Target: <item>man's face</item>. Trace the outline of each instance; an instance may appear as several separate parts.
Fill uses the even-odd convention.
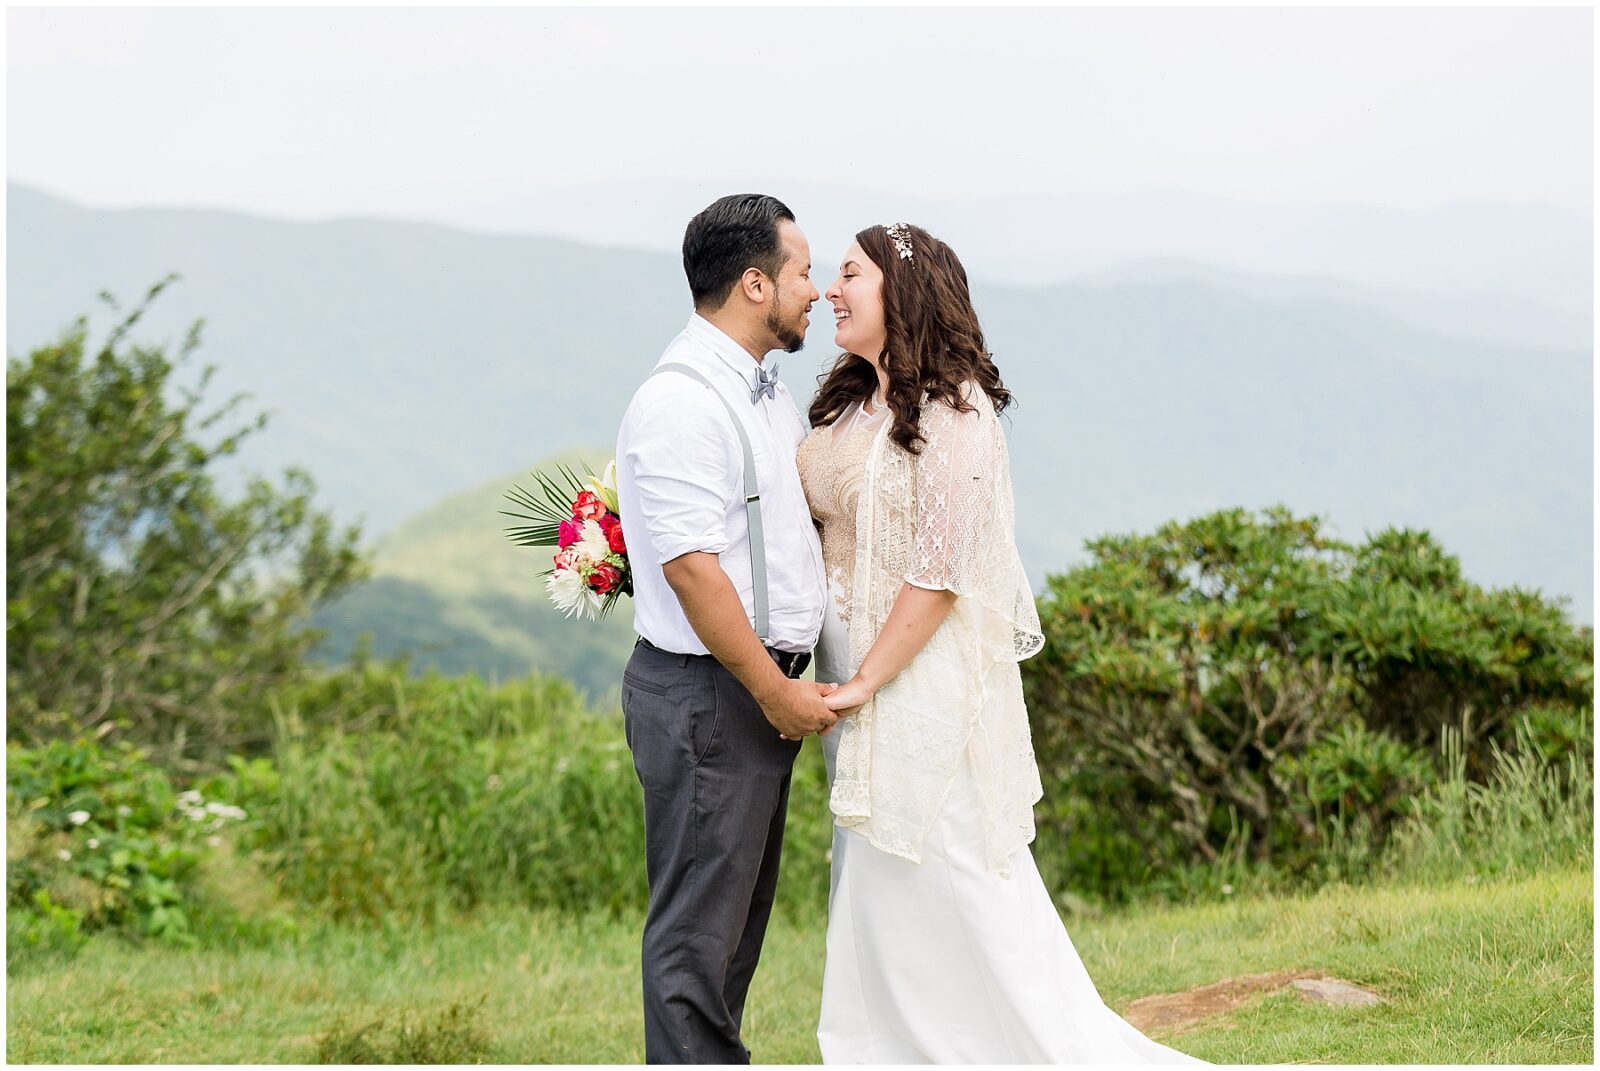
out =
[[[764,323],[784,352],[795,352],[802,348],[809,321],[810,306],[821,297],[810,280],[810,246],[795,222],[784,220],[779,223],[779,236],[786,258],[775,282],[773,298]]]

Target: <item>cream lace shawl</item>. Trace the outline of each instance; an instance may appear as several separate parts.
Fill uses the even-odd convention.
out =
[[[853,716],[842,721],[830,806],[838,823],[864,835],[879,849],[916,862],[965,754],[970,753],[982,800],[988,866],[1008,877],[1010,855],[1035,837],[1032,807],[1042,796],[1017,664],[1044,645],[1035,603],[1015,544],[1013,499],[1005,434],[989,398],[974,382],[967,385],[967,398],[975,410],[967,413],[924,399],[919,426],[925,440],[919,456],[901,449],[888,435],[892,421],[885,420],[871,445],[857,511],[857,541],[849,631],[851,665],[859,665],[884,625],[903,582],[957,593],[953,610],[922,651]]]

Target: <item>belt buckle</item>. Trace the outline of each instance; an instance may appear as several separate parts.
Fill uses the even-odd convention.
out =
[[[799,675],[803,670],[800,654],[769,648],[769,653],[788,679],[798,679]]]

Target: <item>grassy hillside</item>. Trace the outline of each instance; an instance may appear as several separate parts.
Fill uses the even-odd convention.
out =
[[[133,947],[112,938],[97,939],[71,963],[44,966],[9,980],[7,1055],[12,1062],[265,1063],[315,1061],[322,1040],[371,1026],[372,1043],[392,1038],[400,1023],[436,1025],[452,1003],[483,1008],[460,1029],[438,1038],[445,1062],[636,1063],[643,1057],[638,1007],[638,919],[570,918],[500,909],[440,928],[373,930],[316,925],[293,941],[192,951]],[[1593,1055],[1593,872],[1569,870],[1493,882],[1470,880],[1438,888],[1328,889],[1312,895],[1068,918],[1069,931],[1103,999],[1120,1012],[1133,1000],[1261,971],[1312,969],[1369,987],[1387,1002],[1367,1009],[1306,1004],[1289,989],[1253,996],[1232,1011],[1178,1032],[1151,1032],[1182,1051],[1219,1063],[1591,1063]],[[773,922],[749,1000],[744,1036],[759,1063],[818,1063],[815,1034],[823,961],[824,919],[802,924],[781,915]]]
[[[372,653],[381,657],[410,652],[418,668],[432,667],[451,674],[475,672],[504,679],[537,670],[556,673],[578,684],[594,699],[605,700],[614,695],[633,641],[631,602],[625,598],[614,613],[599,621],[566,620],[549,603],[538,574],[549,567],[549,553],[511,544],[502,529],[513,522],[497,512],[509,507],[502,493],[515,483],[531,487],[525,469],[483,483],[444,500],[400,525],[378,542],[373,579],[322,610],[314,623],[330,633],[317,654],[324,659],[343,660],[353,651],[363,632],[372,635]],[[597,448],[550,459],[530,468],[549,472],[559,462],[576,467],[585,460],[598,472],[611,453]]]

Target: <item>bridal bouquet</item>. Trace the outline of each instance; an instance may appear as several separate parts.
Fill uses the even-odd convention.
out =
[[[622,594],[632,596],[632,580],[619,513],[616,485],[616,466],[613,460],[599,478],[585,465],[583,480],[569,468],[559,464],[556,477],[534,472],[540,495],[534,495],[516,486],[504,496],[527,512],[501,511],[504,515],[533,523],[506,530],[508,538],[518,546],[557,547],[552,569],[542,573],[551,602],[566,616],[599,617],[612,608]]]

